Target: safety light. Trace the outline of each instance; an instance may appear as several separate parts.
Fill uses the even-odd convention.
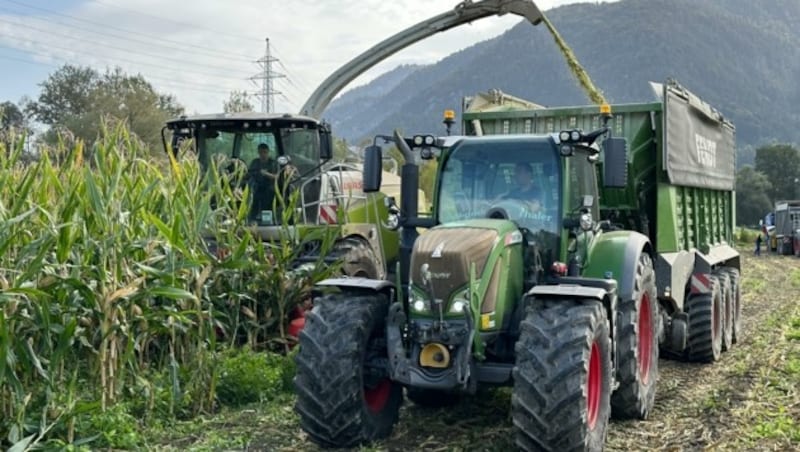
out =
[[[551,272],[553,275],[560,276],[564,276],[567,274],[567,270],[568,268],[566,264],[558,261],[552,264],[551,268]]]
[[[443,116],[445,121],[450,121],[454,120],[455,116],[455,111],[451,109],[445,109],[444,112]]]
[[[600,113],[604,115],[610,115],[611,113],[611,108],[609,104],[605,104],[605,103],[601,105],[600,106]]]

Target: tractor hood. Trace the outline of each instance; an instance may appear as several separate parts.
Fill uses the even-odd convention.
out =
[[[438,226],[421,235],[415,242],[411,258],[411,284],[420,288],[432,288],[433,296],[444,301],[448,300],[455,290],[468,284],[470,276],[470,267],[474,262],[477,278],[482,275],[492,250],[500,243],[509,244],[520,243],[523,238],[514,223],[506,220],[484,219],[476,219]]]

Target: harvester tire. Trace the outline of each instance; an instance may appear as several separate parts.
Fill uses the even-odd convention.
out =
[[[521,325],[521,334],[515,348],[517,361],[513,371],[514,382],[511,413],[515,432],[516,445],[522,450],[569,451],[602,450],[605,439],[610,413],[610,397],[612,380],[611,345],[606,311],[600,302],[593,300],[544,300],[529,308]]]
[[[722,300],[723,319],[722,332],[722,352],[732,349],[733,321],[733,309],[732,292],[730,284],[730,276],[725,272],[719,271],[716,275],[720,285],[720,289]]]
[[[718,280],[711,276],[711,291],[707,293],[691,294],[688,299],[689,327],[689,338],[688,357],[691,361],[702,362],[713,362],[719,359],[722,346],[723,313],[722,304],[722,299]]]
[[[376,255],[367,242],[361,239],[350,237],[337,242],[335,249],[337,254],[343,256],[343,262],[342,271],[346,276],[363,277],[373,279],[379,279],[379,274]]]
[[[732,312],[733,316],[732,323],[732,343],[737,343],[741,330],[741,297],[740,276],[740,272],[738,269],[731,267],[726,267],[725,270],[729,276],[731,291],[731,300],[733,305]]]
[[[429,408],[440,408],[455,405],[460,399],[459,394],[442,391],[438,390],[418,388],[407,388],[406,393],[407,398],[416,405]]]
[[[659,317],[655,277],[651,257],[643,252],[637,265],[634,289],[631,299],[622,301],[618,307],[619,321],[616,332],[617,372],[618,387],[611,397],[612,414],[618,418],[646,419],[654,405],[658,372],[659,346]]]
[[[390,380],[386,364],[388,360],[385,336],[385,320],[388,310],[388,302],[383,294],[357,295],[343,293],[323,297],[306,316],[306,323],[299,336],[300,349],[296,357],[297,370],[294,381],[297,395],[295,409],[299,414],[301,426],[313,442],[325,447],[351,447],[386,437],[390,434],[397,419],[402,400],[402,386]]]

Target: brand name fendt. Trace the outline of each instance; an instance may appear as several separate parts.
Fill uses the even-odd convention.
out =
[[[706,167],[716,167],[716,141],[707,138],[699,134],[695,134],[697,157],[700,165]]]

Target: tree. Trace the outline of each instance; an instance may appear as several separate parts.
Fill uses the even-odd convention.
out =
[[[21,109],[14,103],[9,101],[8,101],[0,103],[0,133],[7,135],[12,130],[21,130],[25,128],[25,117]]]
[[[772,203],[782,199],[793,199],[798,197],[796,180],[800,178],[800,154],[796,148],[787,144],[773,144],[756,148],[755,163],[755,170],[763,173],[771,184],[771,188],[767,192],[769,199]]]
[[[52,127],[45,137],[45,142],[56,142],[62,132],[68,131],[70,135],[89,143],[93,142],[100,132],[104,118],[111,117],[126,122],[131,132],[139,138],[155,152],[161,147],[161,129],[167,119],[179,115],[183,110],[173,96],[158,93],[142,75],[128,75],[119,68],[100,74],[94,69],[65,65],[49,76],[47,80],[40,84],[42,91],[37,101],[30,104],[28,110],[41,122]]]
[[[254,111],[254,105],[250,102],[248,93],[245,91],[237,91],[233,90],[230,94],[229,98],[223,104],[223,109],[225,113],[246,112]]]
[[[752,166],[747,165],[737,172],[736,179],[736,222],[740,225],[757,225],[759,220],[769,211],[772,210],[772,203],[768,195],[772,188],[770,181],[767,176],[759,171],[755,170]]]

